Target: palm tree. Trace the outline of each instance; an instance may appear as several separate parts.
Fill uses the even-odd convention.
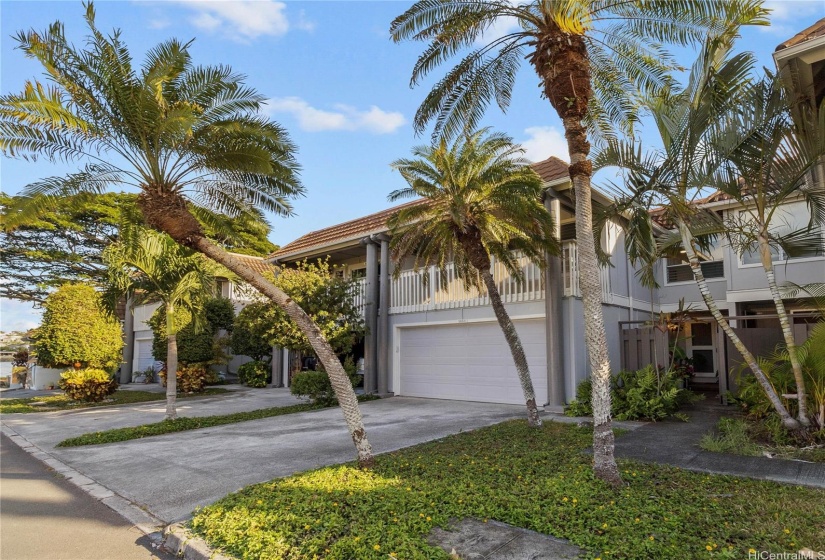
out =
[[[121,236],[118,242],[107,247],[103,254],[103,261],[107,267],[109,301],[115,301],[125,296],[138,305],[160,302],[164,306],[167,340],[167,390],[166,419],[176,419],[177,332],[194,320],[196,328],[205,303],[214,293],[216,265],[201,255],[178,244],[167,235],[141,228],[127,226],[121,228]]]
[[[285,130],[259,113],[264,97],[243,83],[245,79],[226,66],[194,66],[186,44],[171,39],[150,49],[141,68],[135,70],[130,52],[116,31],[107,37],[96,28],[93,3],[84,3],[89,34],[85,48],[79,49],[66,40],[62,23],[56,22],[43,32],[19,32],[15,38],[22,52],[42,64],[49,82],[28,81],[22,93],[0,96],[0,148],[8,157],[44,157],[53,160],[86,162],[78,172],[33,183],[22,192],[26,203],[15,212],[14,220],[25,221],[53,203],[56,197],[82,192],[101,192],[114,185],[138,188],[138,205],[148,226],[170,235],[176,242],[200,252],[232,271],[282,308],[304,332],[329,375],[358,454],[359,464],[369,466],[374,462],[356,396],[340,362],[320,331],[302,309],[261,275],[211,241],[192,212],[201,206],[235,217],[253,213],[253,207],[283,216],[292,213],[288,199],[303,193],[294,156],[295,149]]]
[[[523,281],[523,273],[510,251],[519,249],[532,261],[543,267],[547,252],[558,254],[558,245],[553,235],[553,220],[541,202],[542,180],[519,155],[524,151],[507,136],[483,129],[461,138],[450,147],[443,138],[436,146],[420,146],[413,149],[414,159],[400,159],[392,163],[410,186],[390,193],[389,201],[422,196],[426,203],[405,207],[395,213],[388,222],[392,233],[391,249],[394,260],[400,261],[408,257],[414,257],[414,268],[434,263],[440,268],[442,283],[447,279],[445,268],[451,261],[456,275],[468,288],[484,286],[513,357],[526,402],[529,425],[539,427],[541,423],[525,354],[520,339],[503,303],[491,271],[491,256],[503,265],[517,281]]]
[[[638,119],[638,92],[652,94],[670,85],[669,70],[676,66],[660,45],[664,42],[687,44],[701,41],[710,30],[722,28],[732,22],[756,24],[766,22],[760,0],[736,0],[689,2],[666,0],[532,0],[524,4],[503,0],[420,0],[392,22],[390,33],[396,42],[410,38],[430,42],[414,67],[411,84],[416,85],[434,68],[460,52],[471,51],[433,87],[416,113],[415,124],[419,132],[435,118],[434,134],[452,136],[464,129],[474,130],[488,105],[493,99],[503,111],[508,108],[519,64],[526,56],[540,79],[541,94],[547,98],[563,123],[570,159],[569,173],[576,192],[576,234],[585,322],[585,334],[593,384],[594,434],[594,473],[615,486],[622,482],[613,455],[614,440],[610,422],[610,366],[602,310],[597,256],[592,232],[591,165],[587,126],[599,136],[610,137],[614,123],[628,133]],[[518,29],[484,43],[484,32],[506,17],[517,23]]]
[[[631,141],[611,141],[598,155],[595,162],[597,168],[615,165],[625,170],[623,188],[627,194],[616,204],[619,209],[660,203],[665,206],[660,218],[673,223],[676,232],[659,240],[657,246],[652,246],[649,235],[631,236],[628,241],[640,245],[635,251],[647,260],[652,254],[660,255],[680,249],[684,252],[703,300],[712,316],[744,358],[786,426],[797,429],[800,425],[789,413],[754,356],[744,345],[721,312],[709,289],[701,267],[700,256],[714,239],[724,234],[725,228],[714,212],[697,207],[694,203],[703,191],[724,175],[726,156],[719,150],[710,149],[715,133],[748,87],[753,64],[753,54],[746,53],[730,56],[735,29],[731,29],[723,34],[709,38],[693,67],[688,84],[682,92],[676,90],[648,102],[664,148],[643,154],[642,148]],[[631,215],[638,222],[652,219],[647,212],[635,212]],[[651,231],[652,227],[633,225],[630,231]]]
[[[785,204],[799,198],[806,201],[811,210],[812,221],[821,225],[825,218],[825,185],[816,182],[808,183],[806,177],[825,152],[825,110],[820,111],[819,126],[806,101],[793,100],[778,77],[770,76],[748,89],[722,127],[715,141],[716,147],[724,153],[727,161],[726,172],[714,186],[742,205],[741,218],[727,221],[726,228],[734,246],[742,253],[755,253],[759,256],[777,312],[797,388],[798,420],[804,426],[810,425],[806,401],[805,380],[787,311],[774,274],[774,248],[782,248],[786,255],[818,253],[821,249],[822,240],[820,229],[807,227],[782,234],[776,229]],[[791,113],[796,113],[796,124]]]

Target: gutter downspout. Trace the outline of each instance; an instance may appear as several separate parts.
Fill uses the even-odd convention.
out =
[[[125,307],[124,326],[124,339],[125,345],[124,347],[119,380],[120,384],[126,384],[131,383],[132,379],[134,354],[134,332],[133,299],[130,295],[127,299]]]

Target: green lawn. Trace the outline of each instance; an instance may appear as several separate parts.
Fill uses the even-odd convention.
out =
[[[195,513],[191,528],[214,546],[243,559],[414,559],[449,558],[445,553],[426,544],[425,535],[435,526],[446,526],[450,518],[494,519],[567,539],[584,548],[589,558],[667,559],[714,558],[747,558],[749,550],[794,551],[807,547],[816,551],[825,550],[825,491],[729,477],[698,474],[670,467],[620,461],[627,487],[615,491],[592,478],[589,456],[580,453],[591,443],[592,432],[585,428],[549,422],[539,430],[530,429],[524,421],[514,421],[379,456],[374,471],[360,471],[352,464],[325,468],[249,487]]]
[[[15,399],[11,398],[0,399],[0,413],[6,414],[11,413],[32,413],[105,406],[110,406],[155,401],[162,401],[166,399],[165,394],[145,391],[119,390],[104,401],[95,403],[88,403],[73,401],[63,394],[56,395]],[[186,398],[207,396],[226,393],[227,389],[209,388],[202,393],[188,394],[179,394],[177,398]]]

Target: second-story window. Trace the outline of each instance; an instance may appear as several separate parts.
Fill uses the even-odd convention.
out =
[[[773,236],[780,238],[787,235],[790,246],[794,248],[790,252],[778,246],[772,245],[771,250],[773,262],[789,260],[820,257],[825,255],[821,230],[814,228],[809,230],[810,212],[804,200],[783,205],[774,214],[769,228]],[[740,257],[741,265],[758,265],[762,263],[758,247],[754,245],[749,250],[745,250]],[[743,211],[742,217],[747,218],[747,212]],[[808,238],[803,242],[799,242],[803,238]]]
[[[666,268],[668,284],[692,281],[694,280],[694,276],[686,257],[683,253],[678,257],[671,257],[667,258],[667,266]],[[720,258],[719,260],[703,260],[700,264],[705,279],[724,278],[724,266],[723,262]]]

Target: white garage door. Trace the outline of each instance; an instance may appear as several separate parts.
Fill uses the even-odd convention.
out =
[[[146,340],[136,340],[137,370],[135,373],[141,372],[152,366],[155,361],[152,352],[152,339]]]
[[[400,395],[484,402],[523,404],[524,399],[511,354],[498,323],[497,322],[400,328]],[[514,321],[524,348],[539,407],[547,401],[545,334],[544,319]]]

